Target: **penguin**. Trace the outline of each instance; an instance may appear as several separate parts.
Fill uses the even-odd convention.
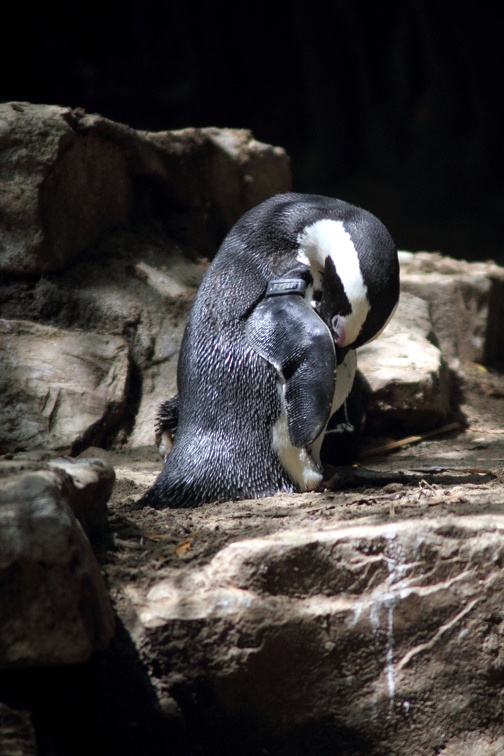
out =
[[[177,376],[178,396],[161,405],[156,434],[166,439],[166,457],[161,473],[137,505],[159,508],[195,507],[210,502],[260,498],[279,493],[318,490],[324,476],[319,454],[329,420],[346,403],[356,372],[356,349],[379,335],[392,315],[399,298],[399,267],[396,246],[384,225],[372,213],[339,199],[312,194],[288,193],[275,195],[245,213],[229,231],[203,279],[190,312],[180,350]]]
[[[166,458],[172,447],[174,438],[178,423],[178,395],[176,395],[169,400],[164,401],[159,407],[155,422],[155,439],[156,445],[161,455]]]

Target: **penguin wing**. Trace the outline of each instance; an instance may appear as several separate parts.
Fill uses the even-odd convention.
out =
[[[289,436],[293,445],[299,448],[309,445],[323,430],[329,418],[335,384],[336,361],[334,344],[328,329],[324,323],[300,295],[283,295],[263,299],[253,311],[246,324],[246,338],[251,347],[275,368],[285,386],[285,398]]]

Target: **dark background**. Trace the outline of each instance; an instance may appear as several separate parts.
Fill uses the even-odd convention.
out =
[[[0,99],[78,106],[139,129],[160,130],[197,126],[245,127],[251,129],[257,139],[284,146],[292,157],[295,190],[333,194],[365,206],[377,214],[389,227],[400,248],[438,250],[461,258],[504,260],[503,3],[483,0],[478,4],[436,0],[290,0],[225,1],[181,0],[103,0],[102,5],[41,3],[26,8],[20,5],[2,9],[3,44],[1,50]]]

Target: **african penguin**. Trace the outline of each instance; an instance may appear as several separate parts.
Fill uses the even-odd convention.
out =
[[[277,493],[316,490],[323,478],[319,451],[329,419],[346,402],[356,371],[356,348],[376,337],[390,319],[399,297],[399,269],[396,248],[384,225],[370,213],[343,201],[318,195],[289,193],[276,195],[245,213],[228,233],[205,276],[194,301],[182,341],[178,367],[178,396],[161,406],[157,435],[165,434],[172,445],[158,478],[137,505],[158,507],[194,507],[206,502],[263,497]]]

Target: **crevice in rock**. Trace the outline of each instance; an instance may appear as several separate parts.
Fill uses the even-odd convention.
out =
[[[142,398],[143,390],[143,371],[134,359],[130,358],[130,368],[124,410],[120,418],[115,425],[110,428],[105,435],[102,441],[103,448],[108,449],[119,447],[126,442],[134,427]]]
[[[499,277],[490,277],[491,283],[488,302],[488,311],[487,324],[484,343],[484,364],[493,367],[502,369],[504,366],[504,333],[502,327],[504,320],[504,281]]]

